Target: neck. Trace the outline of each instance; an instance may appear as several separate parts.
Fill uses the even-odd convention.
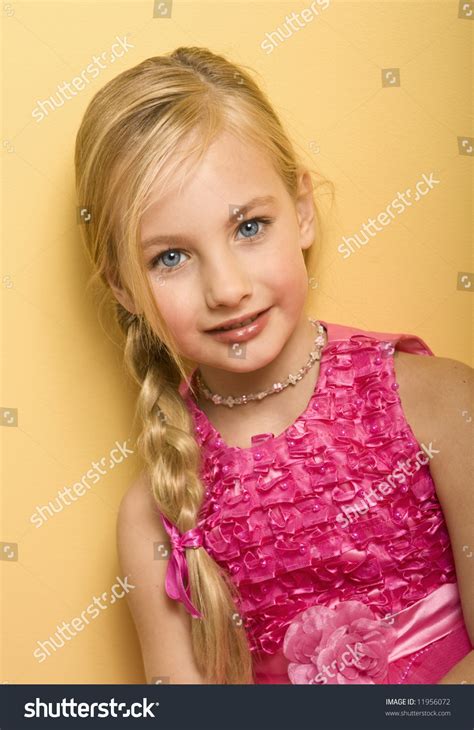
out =
[[[279,353],[268,365],[250,372],[231,372],[205,365],[199,368],[201,376],[210,390],[223,396],[231,395],[236,396],[247,393],[255,393],[266,389],[276,382],[283,380],[291,373],[298,371],[308,360],[309,354],[313,347],[317,331],[314,325],[308,320],[308,316],[303,312],[295,328]]]

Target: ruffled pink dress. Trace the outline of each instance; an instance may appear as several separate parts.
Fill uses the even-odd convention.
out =
[[[329,339],[322,351],[318,380],[307,408],[283,434],[254,434],[250,448],[229,447],[192,398],[186,381],[179,388],[193,416],[196,436],[202,451],[202,476],[206,491],[197,527],[202,532],[203,546],[238,586],[240,597],[235,619],[243,622],[253,658],[256,683],[298,684],[377,683],[385,684],[436,683],[473,648],[463,618],[449,536],[428,464],[437,454],[431,444],[419,444],[405,416],[398,392],[393,355],[395,349],[423,356],[434,355],[422,339],[414,335],[371,332],[321,321]]]

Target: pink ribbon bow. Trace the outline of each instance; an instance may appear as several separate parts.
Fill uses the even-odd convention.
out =
[[[197,548],[202,546],[203,542],[203,534],[201,528],[194,528],[184,533],[180,533],[176,526],[171,523],[162,513],[161,515],[162,521],[166,530],[169,535],[172,549],[165,580],[165,588],[169,597],[183,603],[190,614],[196,618],[203,618],[201,613],[194,607],[191,601],[188,580],[189,576],[185,553],[185,548]]]

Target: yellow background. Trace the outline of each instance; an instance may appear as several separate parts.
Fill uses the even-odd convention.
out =
[[[308,164],[335,183],[337,200],[313,277],[311,312],[325,320],[369,330],[420,334],[437,355],[472,363],[471,291],[457,289],[458,272],[472,272],[472,156],[459,154],[457,137],[472,137],[472,21],[459,17],[458,1],[335,2],[267,55],[260,46],[266,35],[284,23],[286,14],[309,7],[311,2],[173,2],[171,18],[153,18],[153,2],[21,2],[7,3],[3,15],[4,58],[2,155],[4,204],[2,285],[4,365],[2,403],[5,409],[18,409],[18,425],[2,429],[4,454],[1,541],[19,545],[19,561],[1,561],[3,601],[1,681],[13,683],[135,683],[144,681],[138,643],[124,598],[106,609],[69,643],[41,664],[32,656],[35,647],[111,587],[120,572],[116,557],[115,522],[120,498],[140,467],[135,453],[107,473],[89,492],[37,529],[29,520],[33,511],[76,481],[119,442],[136,440],[131,428],[135,391],[122,369],[120,350],[100,328],[94,304],[85,290],[89,271],[81,244],[73,182],[73,151],[76,132],[87,103],[100,87],[124,69],[182,45],[205,46],[257,71],[263,86]],[[441,183],[347,260],[336,250],[343,237],[355,234],[369,217],[376,217],[398,193],[432,172]],[[74,97],[39,123],[31,116],[38,99],[47,99],[62,82],[80,74],[94,55],[111,48],[116,35],[125,36],[135,46]],[[401,86],[383,88],[380,76],[386,68],[400,68]]]

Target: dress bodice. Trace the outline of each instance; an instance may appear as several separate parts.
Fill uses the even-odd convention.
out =
[[[436,458],[435,449],[419,444],[404,414],[394,367],[394,348],[424,356],[434,355],[421,338],[412,335],[368,332],[321,321],[329,338],[321,354],[319,377],[305,411],[280,435],[265,433],[254,435],[248,448],[228,446],[189,393],[187,384],[181,383],[181,392],[192,414],[202,457],[201,477],[207,488],[198,523],[204,533],[204,545],[212,557],[227,571],[239,590],[240,602],[237,607],[256,661],[281,653],[284,636],[292,619],[311,606],[335,607],[342,601],[356,601],[368,607],[379,620],[406,609],[445,584],[457,582],[449,536],[430,472],[430,458]]]

